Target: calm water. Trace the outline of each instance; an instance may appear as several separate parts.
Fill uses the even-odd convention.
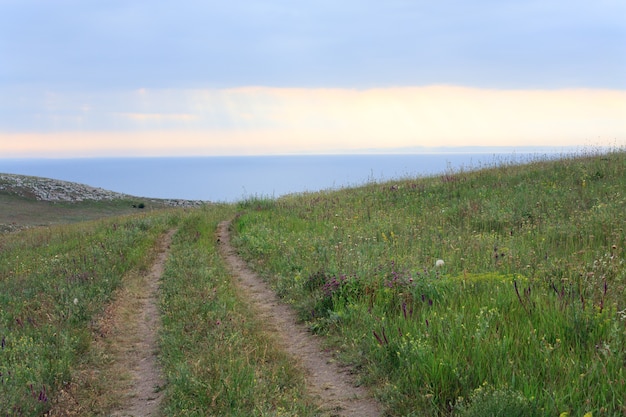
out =
[[[172,158],[113,158],[91,159],[30,159],[18,160],[0,159],[0,172],[44,177],[76,182],[136,196],[232,202],[254,196],[275,197],[291,193],[334,189],[399,178],[436,175],[452,170],[469,169],[493,165],[502,162],[521,162],[537,155],[533,154],[460,154],[369,155],[224,157]]]

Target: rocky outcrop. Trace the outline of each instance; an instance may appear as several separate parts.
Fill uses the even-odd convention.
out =
[[[71,182],[52,179],[36,177],[7,174],[0,174],[0,190],[5,190],[24,197],[34,197],[38,200],[43,201],[62,201],[71,202],[89,200],[110,200],[131,197],[127,195],[85,185]]]
[[[19,175],[9,174],[0,174],[0,191],[6,191],[24,197],[30,197],[40,201],[63,202],[77,202],[90,200],[95,201],[122,199],[137,199],[137,197],[77,183],[46,178]],[[151,199],[141,198],[144,200],[148,200],[165,205],[180,207],[190,207],[205,204],[203,201],[176,199]]]

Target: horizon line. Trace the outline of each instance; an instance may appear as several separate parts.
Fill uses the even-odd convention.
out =
[[[407,155],[472,154],[485,154],[489,153],[498,154],[522,153],[571,154],[581,154],[587,152],[602,153],[625,150],[625,146],[611,145],[576,145],[558,146],[548,145],[542,146],[528,145],[518,146],[512,145],[490,146],[482,146],[437,146],[433,147],[423,146],[388,148],[375,148],[343,149],[335,151],[271,153],[263,154],[205,154],[171,155],[112,155],[114,154],[99,156],[90,155],[82,156],[66,156],[60,155],[48,157],[43,156],[20,156],[0,157],[0,160],[56,160],[99,159],[180,159],[203,158],[237,158],[276,157],[319,156],[328,156]]]

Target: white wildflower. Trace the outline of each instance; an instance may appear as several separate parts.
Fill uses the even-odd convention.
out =
[[[78,298],[74,298],[73,303],[75,305],[79,304],[78,303]]]
[[[444,266],[445,262],[441,259],[438,259],[435,264],[436,267],[440,267]]]

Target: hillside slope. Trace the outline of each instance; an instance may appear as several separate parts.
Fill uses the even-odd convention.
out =
[[[0,193],[12,194],[26,198],[33,198],[39,201],[63,201],[72,202],[88,200],[100,201],[127,198],[134,198],[127,195],[89,186],[82,184],[54,179],[10,174],[0,174]]]
[[[27,227],[90,220],[110,216],[129,214],[142,209],[152,210],[173,207],[196,207],[206,202],[174,199],[152,199],[119,193],[78,183],[46,178],[0,173],[0,232],[13,231]]]
[[[252,199],[239,205],[240,214],[233,223],[233,245],[255,271],[267,279],[284,301],[298,309],[301,318],[314,331],[328,338],[339,359],[359,370],[362,379],[386,406],[386,416],[428,415],[463,417],[501,416],[626,415],[626,173],[626,152],[567,157],[521,165],[505,164],[492,168],[448,173],[437,177],[406,179],[338,191],[289,196],[275,200]]]

